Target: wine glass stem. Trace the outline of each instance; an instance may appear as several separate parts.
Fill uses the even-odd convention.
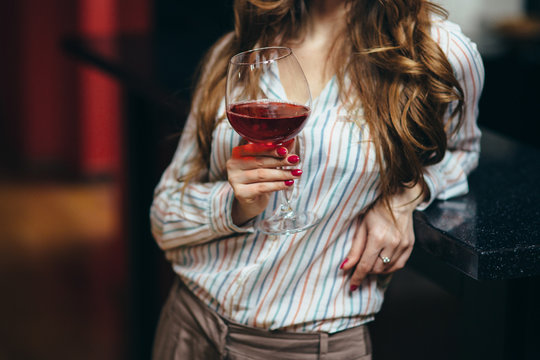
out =
[[[282,199],[280,209],[280,215],[284,218],[294,218],[296,215],[290,204],[293,190],[294,184],[293,184],[290,189],[288,189],[281,191],[281,195]]]

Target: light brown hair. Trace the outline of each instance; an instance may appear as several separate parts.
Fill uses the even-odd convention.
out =
[[[447,145],[447,135],[443,118],[450,103],[455,102],[452,116],[460,116],[463,106],[463,92],[444,53],[430,35],[431,20],[434,15],[445,17],[446,13],[438,6],[424,0],[348,0],[348,19],[343,40],[336,45],[337,61],[333,63],[342,95],[345,76],[351,78],[353,89],[352,97],[342,100],[353,107],[363,106],[365,118],[375,145],[380,172],[381,194],[384,200],[405,186],[411,186],[423,182],[423,167],[442,161]],[[211,141],[218,109],[224,95],[228,60],[236,53],[257,47],[286,44],[290,40],[300,38],[305,28],[309,9],[309,1],[299,0],[234,0],[235,32],[217,42],[202,62],[203,74],[196,85],[194,112],[198,122],[197,137],[199,152],[194,169],[183,181],[189,181],[198,175],[209,163]]]

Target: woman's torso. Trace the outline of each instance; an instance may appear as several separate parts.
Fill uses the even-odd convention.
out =
[[[263,328],[310,332],[315,331],[333,332],[356,326],[371,320],[381,307],[387,278],[368,276],[357,291],[349,292],[348,275],[339,269],[348,252],[362,213],[378,196],[379,181],[374,149],[367,126],[363,123],[361,109],[349,112],[341,103],[336,79],[332,78],[314,101],[312,115],[297,139],[303,175],[297,183],[298,195],[296,202],[298,210],[308,209],[317,213],[322,220],[316,227],[294,235],[270,236],[255,232],[239,233],[206,243],[169,250],[167,254],[175,270],[195,295],[221,315],[241,324]],[[214,131],[209,173],[210,181],[226,181],[226,162],[233,149],[242,140],[225,119],[219,123]],[[455,25],[441,21],[431,32],[446,53],[442,34]],[[262,217],[278,206],[276,193]]]

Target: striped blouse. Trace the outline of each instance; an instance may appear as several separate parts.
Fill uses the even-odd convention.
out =
[[[182,183],[177,180],[190,169],[190,161],[197,150],[195,137],[196,123],[192,114],[188,119],[175,155],[156,188],[150,214],[153,234],[173,268],[193,293],[220,315],[238,323],[261,328],[303,332],[323,331],[333,333],[371,321],[382,305],[386,282],[384,277],[369,275],[357,291],[349,292],[349,274],[338,269],[350,248],[355,229],[359,224],[359,215],[379,196],[379,175],[368,127],[360,121],[353,121],[352,116],[361,116],[361,111],[352,114],[344,109],[339,99],[337,81],[333,77],[313,103],[312,114],[298,138],[303,176],[295,184],[298,188],[296,204],[298,210],[310,209],[323,219],[318,225],[306,231],[292,235],[270,236],[259,233],[249,226],[239,227],[232,223],[231,208],[234,196],[226,174],[226,162],[241,139],[226,120],[219,122],[213,133],[210,165],[207,174],[208,182],[189,183],[183,198],[181,194]],[[465,37],[458,26],[448,21],[437,20],[432,27],[432,35],[446,55],[465,93],[466,104],[462,127],[448,140],[448,149],[442,161],[426,169],[424,176],[432,197],[418,208],[425,209],[434,198],[445,199],[468,192],[467,175],[478,163],[480,132],[477,126],[478,103],[484,80],[483,65],[475,44]],[[275,194],[263,216],[269,214],[279,205]]]

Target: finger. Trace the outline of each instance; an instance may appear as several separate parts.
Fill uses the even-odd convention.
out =
[[[378,259],[378,255],[380,251],[380,241],[377,239],[369,239],[370,234],[368,233],[366,237],[366,246],[357,264],[351,277],[350,285],[351,292],[357,289],[365,278],[372,270],[375,264]]]
[[[385,273],[391,273],[403,268],[406,264],[413,250],[414,238],[408,241],[398,250],[394,256],[395,257],[384,272]]]
[[[367,228],[365,222],[361,221],[359,226],[357,226],[355,233],[353,237],[351,248],[347,256],[343,261],[340,267],[343,271],[347,271],[355,267],[358,262],[365,247],[365,241],[367,233]]]
[[[245,157],[257,156],[284,157],[288,154],[289,150],[283,146],[270,143],[247,143],[249,144],[234,147],[232,152],[232,156],[236,158]]]
[[[381,274],[386,273],[389,268],[394,264],[397,257],[395,252],[391,252],[386,249],[382,249],[377,256],[377,260],[376,260],[372,269],[369,273],[377,274]]]
[[[411,225],[403,231],[400,231],[396,228],[392,235],[388,237],[391,241],[386,243],[384,249],[381,251],[380,256],[381,261],[377,263],[373,271],[375,273],[388,273],[396,271],[404,266],[412,250],[414,243],[414,231]],[[390,259],[390,263],[384,264],[383,257],[387,257]]]
[[[229,160],[227,164],[228,170],[229,172],[238,169],[242,170],[246,170],[262,168],[277,168],[281,167],[290,166],[290,162],[286,159],[280,159],[273,157],[268,157],[259,156],[255,157],[237,157]]]
[[[404,239],[402,234],[395,227],[393,231],[386,231],[382,236],[382,240],[381,249],[378,255],[378,261],[376,261],[373,268],[371,272],[377,274],[382,273],[386,273],[388,269],[392,267],[399,255],[403,250],[407,243]],[[377,235],[380,237],[382,235]]]
[[[289,188],[293,184],[283,181],[278,181],[274,182],[263,182],[251,184],[242,184],[236,185],[233,189],[235,195],[239,200],[252,199],[264,194],[272,193],[277,191],[281,191]]]
[[[232,183],[249,184],[267,182],[272,182],[293,180],[299,178],[301,175],[301,171],[298,170],[300,169],[290,170],[260,168],[255,169],[236,172],[231,172],[229,175],[229,179]]]

